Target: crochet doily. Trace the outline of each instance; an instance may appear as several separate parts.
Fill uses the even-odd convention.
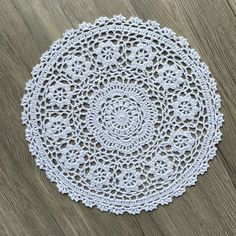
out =
[[[209,71],[208,67],[201,61],[197,52],[190,48],[186,38],[176,36],[174,32],[167,28],[160,28],[158,23],[151,21],[144,22],[137,18],[127,19],[121,15],[112,18],[100,17],[94,24],[82,23],[79,28],[66,31],[61,39],[55,41],[47,52],[42,55],[40,64],[34,67],[31,80],[27,82],[26,93],[22,99],[23,112],[22,120],[26,127],[26,135],[31,153],[36,157],[36,165],[45,170],[48,178],[57,184],[59,191],[68,194],[74,201],[81,201],[87,206],[96,206],[101,210],[121,214],[125,212],[134,214],[144,210],[153,210],[159,205],[171,203],[173,197],[183,194],[187,186],[195,184],[198,175],[204,173],[208,167],[208,161],[216,155],[216,145],[221,139],[220,128],[224,119],[220,111],[220,97],[216,92],[216,84]]]

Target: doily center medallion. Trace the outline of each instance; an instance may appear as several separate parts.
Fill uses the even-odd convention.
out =
[[[26,127],[26,135],[31,153],[36,157],[36,164],[46,171],[47,177],[56,184],[60,192],[66,193],[75,201],[81,201],[87,206],[97,206],[100,210],[121,214],[125,212],[135,214],[143,210],[153,210],[159,205],[167,204],[185,191],[186,187],[195,184],[198,175],[204,173],[208,167],[208,161],[216,155],[216,144],[220,141],[221,135],[220,128],[224,119],[220,110],[220,98],[216,91],[216,84],[207,67],[200,59],[195,50],[191,49],[184,37],[178,37],[168,28],[160,28],[158,23],[151,21],[144,22],[137,18],[126,19],[122,16],[115,16],[111,19],[104,17],[100,18],[93,24],[82,23],[78,29],[69,30],[42,55],[40,63],[33,70],[32,79],[27,82],[26,93],[22,99],[22,120]]]
[[[105,149],[112,150],[118,150],[125,153],[129,153],[136,149],[141,145],[149,142],[153,137],[154,126],[156,109],[149,97],[145,95],[145,90],[140,86],[131,83],[125,84],[126,83],[110,83],[109,85],[95,93],[93,97],[90,101],[90,109],[87,115],[87,120],[88,128],[95,138]]]

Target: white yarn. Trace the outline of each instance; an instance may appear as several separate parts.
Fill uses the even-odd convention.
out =
[[[135,214],[143,210],[154,210],[158,205],[168,204],[173,198],[183,194],[187,186],[195,184],[198,175],[204,173],[208,167],[208,161],[216,155],[216,144],[222,139],[220,130],[223,120],[220,110],[220,97],[216,93],[216,84],[205,64],[201,62],[197,52],[189,47],[186,39],[177,36],[168,28],[160,28],[158,23],[151,21],[144,22],[137,18],[126,19],[122,16],[115,16],[111,18],[101,17],[92,24],[82,23],[79,28],[67,31],[60,40],[54,42],[48,51],[42,55],[40,64],[33,69],[32,79],[27,82],[26,93],[22,99],[22,120],[26,127],[26,135],[31,153],[35,156],[37,165],[46,171],[47,177],[56,184],[60,192],[66,193],[75,201],[81,201],[87,206],[96,206],[101,210],[121,214],[125,212]]]

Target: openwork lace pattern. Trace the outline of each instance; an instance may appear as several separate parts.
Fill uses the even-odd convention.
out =
[[[176,36],[174,32],[166,28],[160,28],[158,23],[151,21],[144,22],[137,18],[126,18],[122,16],[115,16],[111,18],[101,17],[94,24],[82,23],[79,28],[66,31],[61,39],[55,41],[47,52],[42,55],[40,63],[32,70],[32,79],[27,82],[26,93],[22,99],[22,120],[26,127],[26,135],[31,153],[36,157],[36,165],[45,170],[48,178],[57,184],[59,191],[68,194],[74,201],[81,201],[88,207],[96,206],[101,210],[121,214],[125,212],[135,214],[143,210],[154,210],[157,206],[170,203],[172,198],[183,194],[187,186],[195,184],[198,175],[204,173],[208,167],[208,161],[216,155],[216,145],[221,139],[220,128],[224,119],[220,111],[220,97],[216,92],[216,84],[207,67],[200,59],[196,51],[190,48],[186,38]]]

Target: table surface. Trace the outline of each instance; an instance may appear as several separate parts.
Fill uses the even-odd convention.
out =
[[[1,5],[0,14],[0,160],[0,235],[119,235],[188,235],[236,235],[236,87],[236,2],[232,0],[78,0],[71,1],[61,0],[0,0]],[[135,216],[127,214],[117,216],[111,213],[104,213],[95,208],[87,208],[81,203],[72,202],[69,197],[58,192],[56,186],[47,179],[44,172],[36,167],[34,161],[28,150],[28,146],[24,136],[24,128],[20,120],[21,111],[20,100],[24,92],[25,83],[31,76],[32,67],[38,63],[40,55],[49,48],[53,41],[59,38],[66,29],[76,27],[83,21],[92,22],[100,16],[110,16],[121,14],[127,17],[132,16],[137,16],[145,20],[157,20],[162,25],[171,28],[179,35],[186,37],[189,41],[190,45],[198,51],[201,57],[209,66],[213,76],[218,84],[218,89],[222,99],[222,110],[224,114],[223,139],[218,146],[217,157],[211,161],[209,170],[203,175],[199,177],[196,186],[190,187],[181,197],[175,198],[173,202],[166,206],[162,206],[151,212],[144,212]]]

